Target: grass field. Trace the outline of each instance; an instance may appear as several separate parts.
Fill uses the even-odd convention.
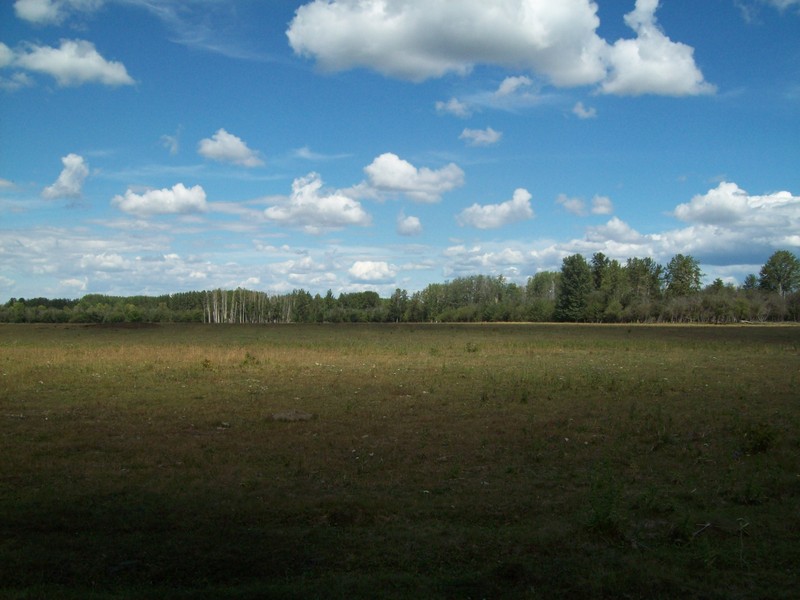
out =
[[[708,327],[548,325],[152,326],[136,327],[4,325],[0,335],[0,598],[622,598],[793,598],[800,580],[800,327]]]

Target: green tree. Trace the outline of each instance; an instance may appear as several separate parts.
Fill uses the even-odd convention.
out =
[[[788,251],[781,250],[774,253],[762,267],[759,276],[759,287],[763,290],[771,292],[775,292],[784,297],[788,294],[800,288],[800,261],[795,255]]]
[[[702,273],[700,269],[698,261],[690,255],[677,254],[668,263],[666,269],[665,276],[667,295],[671,297],[687,296],[696,292],[700,291]]]
[[[563,258],[560,282],[555,311],[555,318],[559,321],[585,321],[589,296],[593,289],[593,282],[592,273],[589,265],[583,256],[578,254]]]

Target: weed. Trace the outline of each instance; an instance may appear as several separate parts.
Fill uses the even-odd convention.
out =
[[[774,445],[777,437],[777,431],[773,426],[765,422],[752,422],[743,427],[741,433],[741,451],[749,455],[765,453]]]
[[[603,464],[593,472],[588,496],[589,513],[586,526],[591,530],[605,535],[618,536],[621,532],[622,519],[621,508],[621,488],[616,478],[608,466]]]

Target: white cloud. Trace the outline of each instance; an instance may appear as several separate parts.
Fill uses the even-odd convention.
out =
[[[435,105],[437,112],[442,113],[448,113],[461,118],[468,118],[471,114],[471,110],[468,104],[458,100],[458,99],[454,97],[446,102],[442,101],[437,101]]]
[[[312,0],[298,9],[287,31],[290,44],[296,54],[315,59],[320,68],[333,71],[364,67],[398,78],[419,81],[452,73],[464,75],[480,64],[526,69],[560,87],[599,84],[605,93],[686,95],[713,92],[695,64],[692,47],[670,40],[656,24],[654,15],[659,0],[638,0],[635,9],[624,18],[637,35],[635,39],[619,40],[612,45],[598,35],[597,3],[592,0],[496,0],[492,2],[453,0],[388,2],[384,0]],[[510,93],[527,82],[523,76],[505,81],[498,93]]]
[[[761,0],[764,2],[777,8],[780,10],[784,10],[791,7],[796,6],[800,8],[800,0]]]
[[[107,60],[98,53],[93,43],[83,40],[62,40],[59,48],[28,44],[15,56],[14,65],[28,70],[47,74],[55,78],[59,86],[75,86],[87,83],[99,83],[110,86],[131,85],[135,83],[122,63]]]
[[[81,196],[82,188],[84,181],[89,173],[89,169],[82,156],[71,153],[61,159],[64,167],[56,181],[52,185],[45,188],[42,192],[42,197],[47,199],[68,198],[77,198]]]
[[[590,212],[595,215],[608,215],[613,213],[613,204],[610,198],[603,196],[596,195],[591,202],[591,212],[587,208],[587,204],[583,199],[576,197],[570,197],[564,194],[559,194],[555,202],[563,206],[566,211],[573,215],[583,217],[587,216]]]
[[[591,119],[596,117],[597,113],[596,109],[592,107],[585,107],[583,103],[579,101],[574,105],[572,112],[581,119]]]
[[[587,212],[585,203],[582,199],[575,197],[569,197],[564,194],[559,194],[556,200],[557,203],[563,206],[565,210],[571,214],[578,216],[586,216]]]
[[[94,10],[103,4],[103,0],[15,0],[14,7],[17,17],[35,24],[59,24],[64,20],[69,12],[73,10],[84,11]]]
[[[0,41],[0,68],[6,67],[12,64],[14,60],[14,54],[12,50],[6,45]]]
[[[385,283],[393,280],[396,275],[396,268],[383,261],[356,261],[348,271],[351,277],[356,281],[368,283]]]
[[[150,215],[177,214],[187,214],[203,212],[207,209],[206,194],[202,187],[198,185],[187,189],[181,182],[169,189],[150,190],[138,195],[129,189],[125,192],[124,196],[118,195],[112,199],[112,204],[125,212],[143,216]]]
[[[604,70],[599,54],[604,42],[594,34],[599,24],[594,3],[589,0],[563,0],[559,2],[541,2],[537,0],[497,0],[493,2],[464,2],[460,0],[440,0],[435,3],[419,0],[389,3],[384,0],[315,0],[299,8],[287,32],[291,46],[300,55],[314,57],[324,70],[339,70],[362,66],[393,76],[417,81],[450,73],[466,74],[477,64],[490,64],[513,67],[525,66],[548,77],[559,85],[576,85],[596,82],[602,78]]]
[[[30,87],[34,85],[33,79],[25,73],[21,72],[16,72],[9,78],[0,77],[0,89],[12,92],[26,87]]]
[[[0,189],[6,189],[15,187],[13,182],[10,181],[3,178],[0,178]]]
[[[221,128],[210,138],[206,138],[200,141],[198,147],[198,153],[206,158],[221,162],[227,162],[247,167],[255,167],[262,166],[264,162],[257,153],[250,149],[244,141],[235,135],[228,133],[225,129]]]
[[[361,186],[361,191],[367,195],[371,193],[384,194],[402,194],[415,201],[430,203],[438,202],[443,194],[463,185],[464,181],[464,172],[455,164],[451,163],[437,170],[433,170],[426,167],[419,168],[391,153],[384,153],[373,160],[371,164],[364,168],[369,180],[368,186]]]
[[[656,21],[655,14],[660,0],[637,0],[634,10],[625,16],[625,21],[637,34],[637,38],[632,40],[618,40],[609,49],[610,74],[600,87],[605,93],[625,95],[657,94],[675,96],[681,96],[713,93],[716,88],[706,82],[693,57],[694,49],[682,43],[674,42],[662,32]]]
[[[610,198],[605,196],[601,196],[597,195],[592,200],[592,206],[591,213],[597,215],[608,215],[613,213],[613,203]]]
[[[461,212],[457,217],[457,222],[462,226],[467,225],[481,229],[493,229],[517,222],[533,218],[534,212],[530,203],[532,196],[528,191],[522,188],[518,188],[514,192],[512,199],[501,204],[480,206],[476,203]]]
[[[683,221],[708,225],[771,228],[781,230],[794,226],[796,231],[800,231],[800,197],[793,196],[788,190],[760,196],[752,196],[732,182],[721,182],[716,189],[709,190],[706,194],[694,196],[691,201],[677,206],[673,215]]]
[[[465,128],[459,137],[459,139],[466,140],[469,145],[474,146],[486,146],[498,143],[502,137],[502,132],[498,132],[488,126],[485,130],[471,129]]]
[[[180,127],[177,132],[173,135],[162,135],[160,139],[162,146],[166,148],[169,152],[173,156],[178,154],[180,147]]]
[[[415,216],[407,216],[401,212],[397,219],[397,231],[399,235],[406,236],[414,236],[422,233],[422,225],[420,219]]]
[[[317,234],[323,231],[339,229],[351,225],[368,226],[371,222],[370,216],[361,206],[359,202],[340,192],[325,194],[320,193],[323,183],[318,174],[312,173],[304,177],[293,180],[291,197],[285,203],[269,207],[263,212],[266,218],[277,223],[296,228],[300,228],[309,233]]]
[[[513,76],[511,77],[507,77],[500,85],[495,94],[495,96],[502,97],[514,94],[521,88],[531,86],[533,82],[528,76]]]

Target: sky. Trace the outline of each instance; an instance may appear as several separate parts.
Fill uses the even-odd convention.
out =
[[[17,0],[0,2],[0,302],[22,297],[77,298],[86,294],[149,295],[238,287],[280,294],[299,289],[322,294],[374,290],[387,298],[397,287],[412,292],[459,277],[491,274],[523,285],[536,272],[560,269],[564,256],[602,252],[611,258],[650,257],[665,265],[676,253],[697,258],[707,283],[717,278],[737,285],[779,249],[800,253],[800,0]]]

